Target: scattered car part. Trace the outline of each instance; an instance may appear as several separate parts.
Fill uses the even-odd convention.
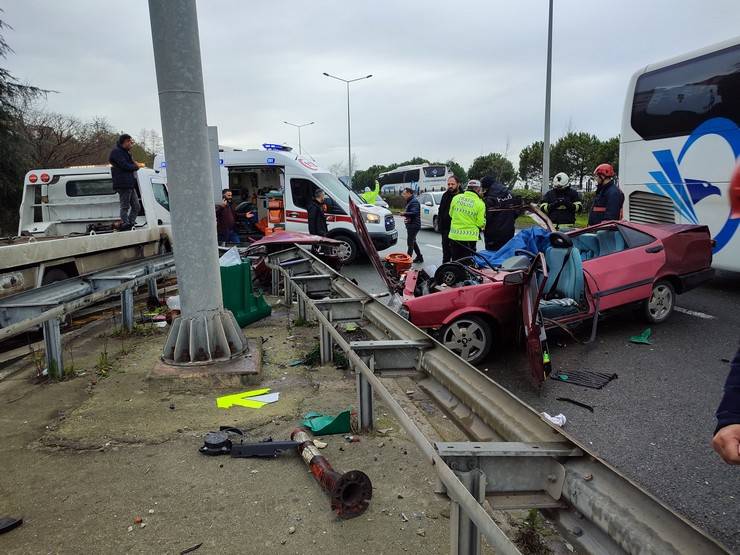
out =
[[[629,340],[631,343],[651,345],[653,343],[650,339],[652,332],[651,328],[646,328],[644,331],[637,335],[631,336]]]
[[[306,428],[296,428],[291,435],[291,439],[298,442],[298,450],[316,480],[329,495],[331,499],[331,508],[340,518],[347,519],[362,515],[366,510],[372,496],[372,485],[368,476],[360,471],[354,470],[341,474],[334,470],[326,458],[320,454],[313,442],[313,438]]]
[[[23,518],[4,517],[0,517],[0,534],[6,533],[20,526],[23,522]]]
[[[297,442],[284,440],[274,441],[272,437],[267,438],[259,442],[247,442],[242,439],[237,439],[234,435],[244,438],[244,433],[237,428],[222,426],[218,432],[208,432],[204,439],[204,444],[199,450],[202,454],[210,456],[217,456],[230,454],[231,458],[248,458],[252,457],[267,458],[274,458],[286,451],[295,450],[298,446]]]
[[[601,389],[612,380],[618,378],[617,373],[608,373],[589,371],[585,371],[573,370],[575,371],[553,373],[550,377],[554,380],[575,385],[597,389]]]
[[[595,411],[594,410],[593,406],[587,404],[570,398],[564,397],[557,397],[556,400],[570,403],[575,405],[586,409],[593,413]]]

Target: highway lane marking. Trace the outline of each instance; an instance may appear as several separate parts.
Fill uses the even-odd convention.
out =
[[[675,310],[678,312],[703,319],[712,320],[710,319],[715,319],[715,316],[710,315],[705,313],[688,309],[676,305]]]
[[[443,250],[442,247],[435,245],[429,244],[425,244],[425,246],[433,248],[440,250]]]

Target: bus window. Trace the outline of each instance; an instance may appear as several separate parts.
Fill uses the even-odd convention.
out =
[[[737,100],[740,96],[740,46],[734,46],[704,56],[646,73],[637,79],[632,107],[631,126],[643,139],[648,140],[688,135],[699,125],[707,119],[718,117],[726,118],[736,123],[740,122],[740,104]]]

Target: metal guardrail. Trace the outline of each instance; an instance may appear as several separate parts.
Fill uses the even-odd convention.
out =
[[[118,294],[121,300],[121,314],[122,326],[129,331],[134,327],[134,290],[143,285],[147,285],[150,296],[157,297],[157,279],[175,274],[174,256],[170,254],[156,256],[58,282],[0,299],[0,341],[42,325],[43,331],[47,369],[52,376],[63,374],[63,356],[60,327],[63,317]]]
[[[373,397],[380,397],[433,466],[451,501],[451,553],[479,554],[481,533],[498,553],[520,553],[481,505],[486,498],[494,509],[536,508],[543,511],[556,523],[566,539],[588,553],[681,554],[708,554],[728,552],[718,543],[561,430],[548,424],[530,407],[471,366],[408,321],[306,251],[297,247],[268,255],[274,295],[283,294],[287,302],[298,301],[298,318],[317,321],[320,328],[320,347],[322,363],[332,360],[334,344],[341,348],[357,376],[358,412],[361,429],[368,430],[374,427]],[[379,379],[381,374],[405,372],[428,376],[419,384],[443,406],[449,416],[476,442],[434,443],[427,439]],[[374,341],[348,342],[335,327],[341,322],[361,322]]]

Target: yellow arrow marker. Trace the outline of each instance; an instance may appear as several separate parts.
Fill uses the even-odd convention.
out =
[[[266,404],[264,402],[252,400],[248,398],[265,394],[270,392],[270,388],[264,388],[240,393],[227,395],[219,397],[216,400],[217,407],[223,409],[227,409],[235,405],[250,408],[260,408]]]

